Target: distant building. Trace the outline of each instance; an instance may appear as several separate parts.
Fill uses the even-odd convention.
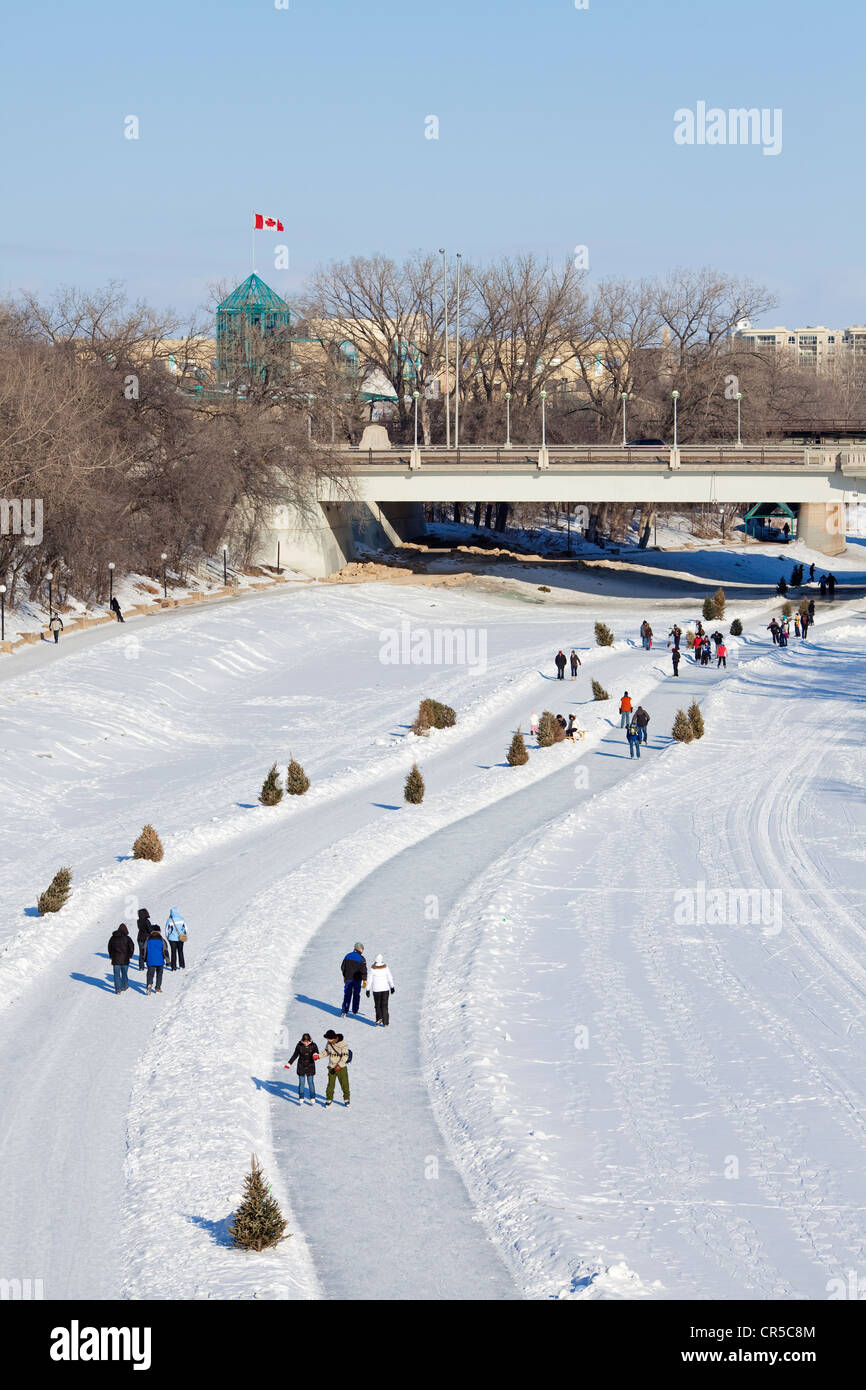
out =
[[[773,350],[789,354],[799,365],[821,371],[831,371],[836,367],[852,362],[866,369],[866,325],[856,325],[841,329],[833,329],[822,326],[811,326],[800,329],[791,329],[781,326],[770,328],[757,328],[745,320],[734,330],[734,340],[750,345],[757,351]]]

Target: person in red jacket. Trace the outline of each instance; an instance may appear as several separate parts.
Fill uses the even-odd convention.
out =
[[[632,710],[632,703],[627,691],[625,691],[620,703],[621,727],[627,728],[630,721]]]
[[[723,642],[717,646],[717,668],[724,666],[726,669],[726,663],[727,649],[725,643]]]

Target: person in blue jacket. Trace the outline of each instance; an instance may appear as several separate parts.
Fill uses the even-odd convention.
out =
[[[145,957],[147,969],[146,980],[146,994],[150,995],[152,985],[155,977],[155,993],[162,992],[162,985],[163,969],[166,962],[167,950],[166,944],[158,928],[154,928],[147,942]]]
[[[367,989],[367,966],[363,953],[363,944],[356,942],[353,950],[344,957],[341,968],[344,984],[344,995],[341,1016],[347,1016],[350,1006],[354,1015],[358,1014],[359,1009],[361,988]]]
[[[166,940],[170,948],[171,970],[175,971],[179,965],[179,969],[185,969],[184,950],[184,940],[188,934],[186,925],[182,916],[177,908],[172,907],[165,925]]]

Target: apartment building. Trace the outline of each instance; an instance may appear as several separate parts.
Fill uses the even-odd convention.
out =
[[[770,328],[757,328],[747,321],[743,321],[733,333],[734,339],[752,346],[758,351],[777,350],[794,356],[800,365],[823,371],[831,371],[836,367],[853,361],[866,368],[866,325],[856,325],[836,330],[825,326],[810,326],[800,329],[791,329],[781,326]]]

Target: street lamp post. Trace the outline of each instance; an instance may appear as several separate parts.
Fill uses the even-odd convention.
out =
[[[167,600],[167,591],[166,568],[167,555],[164,551],[161,555],[164,596]]]
[[[417,452],[418,446],[418,402],[420,398],[420,394],[418,390],[413,391],[414,413],[414,447]]]
[[[457,263],[456,286],[455,362],[455,448],[459,450],[459,425],[460,391],[460,317],[461,255],[458,251],[456,255]]]
[[[5,604],[6,584],[0,584],[0,641],[5,641]]]
[[[622,445],[624,449],[627,447],[626,417],[626,405],[629,395],[627,391],[621,391],[622,409]]]
[[[540,393],[542,408],[542,449],[546,448],[546,413],[545,406],[547,395],[546,390],[542,390]]]
[[[48,584],[49,602],[49,621],[53,612],[53,573],[50,572],[45,575]]]
[[[736,395],[737,407],[737,442],[736,447],[741,450],[742,447],[741,428],[741,403],[743,396],[743,392],[738,392]]]
[[[507,433],[505,447],[509,449],[512,448],[510,430],[510,405],[512,397],[512,392],[505,392],[506,405]]]
[[[675,390],[671,393],[674,406],[674,418],[673,422],[674,430],[673,447],[675,451],[678,446],[678,426],[677,403],[680,396],[680,392]]]
[[[224,544],[222,548],[223,554],[224,582],[224,587],[227,587],[227,545]]]
[[[445,348],[445,402],[446,424],[446,446],[450,449],[451,440],[450,417],[450,379],[449,346],[448,295],[447,266],[447,256],[445,248],[440,248],[440,253],[443,257],[444,316]]]
[[[109,562],[108,566],[110,578],[110,591],[109,602],[111,603],[113,596],[113,577],[115,566],[114,562]]]

